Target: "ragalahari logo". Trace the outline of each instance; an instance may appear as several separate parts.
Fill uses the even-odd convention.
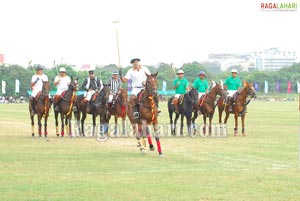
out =
[[[262,2],[261,1],[260,6],[261,11],[297,11],[297,3],[295,2],[280,2],[282,3],[275,2],[277,3],[273,2]]]

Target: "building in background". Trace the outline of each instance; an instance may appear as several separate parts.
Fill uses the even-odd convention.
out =
[[[290,66],[294,63],[295,63],[297,59],[295,51],[281,51],[277,48],[272,48],[265,50],[262,52],[254,52],[254,56],[256,59],[256,69],[262,71],[276,71],[284,67],[286,67]]]

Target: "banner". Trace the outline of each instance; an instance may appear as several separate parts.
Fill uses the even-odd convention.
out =
[[[300,82],[298,80],[297,83],[297,93],[300,93]]]
[[[128,80],[127,89],[128,91],[132,91],[132,84],[131,86],[132,80],[130,79]]]
[[[264,93],[268,93],[268,81],[265,81],[264,89]]]
[[[259,90],[259,86],[258,82],[254,81],[254,88],[257,93]]]
[[[6,82],[2,80],[2,94],[6,94]]]
[[[287,93],[290,94],[291,92],[291,83],[292,82],[288,81],[287,86]]]
[[[280,84],[278,80],[276,82],[276,92],[279,93],[280,91]]]
[[[167,84],[165,80],[163,80],[162,85],[162,91],[166,91]]]
[[[16,79],[15,82],[15,93],[19,93],[20,91],[20,83],[18,79]]]
[[[223,80],[220,80],[220,84],[223,90]]]

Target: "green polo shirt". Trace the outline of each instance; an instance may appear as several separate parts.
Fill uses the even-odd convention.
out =
[[[174,80],[173,85],[174,86],[175,86],[179,83],[178,87],[175,89],[175,94],[184,94],[186,93],[186,89],[188,86],[188,80],[184,78],[180,79],[178,78]]]
[[[237,89],[241,86],[241,82],[239,78],[238,77],[234,78],[232,76],[230,77],[229,77],[225,80],[224,85],[227,85],[228,90],[239,90]]]
[[[206,79],[203,79],[203,80],[199,78],[198,77],[195,81],[194,80],[193,87],[197,89],[199,91],[197,92],[204,93],[205,93],[208,88],[208,83]]]

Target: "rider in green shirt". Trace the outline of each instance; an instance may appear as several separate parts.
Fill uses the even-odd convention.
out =
[[[189,86],[188,80],[184,78],[184,71],[182,70],[178,70],[177,75],[178,76],[173,82],[173,87],[175,90],[175,96],[173,100],[173,103],[175,108],[175,112],[178,113],[179,113],[178,108],[178,100],[180,96],[180,95],[185,94],[188,89],[188,84]]]
[[[232,105],[235,100],[236,96],[233,95],[237,92],[237,91],[241,85],[241,81],[237,76],[237,71],[236,69],[232,69],[231,74],[232,72],[232,76],[228,77],[225,81],[224,84],[224,88],[227,89],[228,94],[226,99],[227,99],[226,101],[230,107],[229,108],[230,111],[232,111]],[[233,101],[231,101],[231,100],[233,96]]]
[[[204,71],[200,71],[199,76],[200,77],[196,79],[193,84],[193,87],[197,89],[198,91],[198,98],[199,98],[207,92],[208,88],[208,82],[205,78],[206,75]]]

